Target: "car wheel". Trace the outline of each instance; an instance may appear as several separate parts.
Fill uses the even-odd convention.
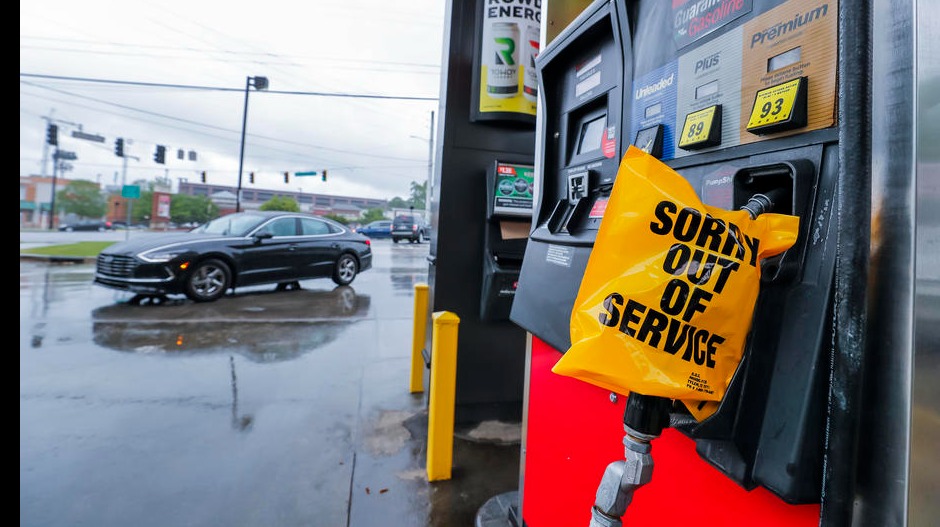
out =
[[[67,232],[72,232],[75,230],[71,227],[66,227],[65,230]]]
[[[350,254],[346,253],[341,255],[335,264],[332,276],[332,280],[339,285],[349,285],[354,279],[358,272],[358,264],[356,258]]]
[[[186,280],[185,289],[186,296],[196,302],[210,302],[222,297],[229,288],[231,280],[231,271],[225,263],[216,259],[208,259],[196,264]]]
[[[400,241],[398,240],[400,239],[392,237],[394,238],[392,238],[393,243],[397,244]]]
[[[423,232],[419,232],[418,236],[417,243],[422,243],[425,241],[425,237]]]

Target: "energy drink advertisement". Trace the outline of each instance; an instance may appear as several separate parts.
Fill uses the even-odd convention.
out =
[[[486,72],[485,92],[490,98],[499,99],[516,97],[519,92],[519,53],[521,44],[518,25],[514,23],[499,22],[491,25],[489,34],[484,41],[484,63],[486,67]]]
[[[486,0],[483,4],[480,44],[478,108],[479,117],[484,118],[488,115],[510,113],[521,114],[534,117],[536,113],[538,80],[534,65],[539,48],[541,0]]]
[[[539,28],[534,26],[529,26],[525,33],[524,44],[527,59],[524,67],[523,94],[529,101],[536,101],[538,93],[538,78],[535,61],[540,49],[540,43]]]

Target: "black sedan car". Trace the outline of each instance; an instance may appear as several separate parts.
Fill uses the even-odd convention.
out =
[[[337,285],[349,285],[360,272],[370,269],[372,265],[372,253],[369,239],[330,219],[301,213],[270,211],[249,211],[222,216],[189,231],[134,238],[110,246],[98,254],[94,281],[97,285],[144,295],[159,296],[182,293],[195,302],[210,302],[218,299],[231,289],[260,284],[278,284],[278,289],[299,287],[299,280],[330,277]]]
[[[103,220],[82,220],[74,222],[62,224],[58,228],[59,231],[67,232],[80,231],[96,231],[100,232],[109,231],[113,229],[111,222]]]

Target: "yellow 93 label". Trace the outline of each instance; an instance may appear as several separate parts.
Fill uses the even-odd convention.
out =
[[[788,82],[758,91],[747,126],[750,129],[788,121],[791,117],[801,86],[802,79],[798,78]]]
[[[710,136],[713,124],[717,106],[712,106],[695,112],[689,113],[686,117],[679,143],[680,148],[706,141]]]

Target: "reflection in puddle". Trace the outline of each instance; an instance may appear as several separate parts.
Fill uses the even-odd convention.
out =
[[[229,358],[231,378],[232,394],[231,425],[234,430],[242,432],[248,432],[252,427],[254,418],[251,414],[240,415],[238,408],[238,398],[237,377],[234,357],[230,355]]]
[[[92,311],[94,343],[118,351],[144,354],[187,355],[222,352],[239,354],[254,362],[263,363],[290,360],[335,340],[348,326],[365,318],[369,311],[370,296],[357,294],[350,286],[341,286],[329,291],[295,291],[229,295],[215,302],[206,304],[172,300],[157,304],[112,304]]]
[[[396,297],[402,294],[399,292],[407,292],[407,294],[412,294],[415,285],[419,283],[427,283],[427,271],[409,267],[403,268],[391,267],[390,278],[393,288],[396,292]]]

